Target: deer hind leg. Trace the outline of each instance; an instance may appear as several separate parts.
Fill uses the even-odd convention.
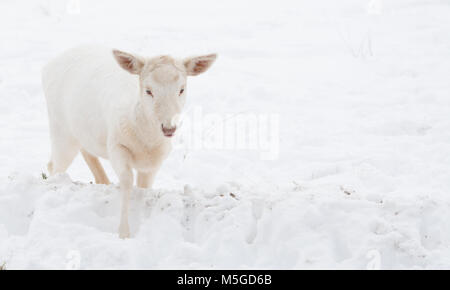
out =
[[[94,176],[96,184],[110,184],[110,182],[98,158],[94,156],[86,151],[82,149],[80,150],[81,152],[83,157]]]
[[[79,147],[76,141],[75,141],[70,138],[63,138],[59,137],[57,141],[52,141],[51,155],[51,159],[47,165],[47,168],[50,174],[53,175],[58,173],[62,173],[66,171],[73,161],[79,150]]]

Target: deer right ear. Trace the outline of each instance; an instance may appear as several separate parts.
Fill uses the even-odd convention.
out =
[[[144,60],[142,57],[134,55],[118,50],[113,50],[113,54],[116,60],[121,67],[125,70],[132,74],[140,74],[144,65]]]

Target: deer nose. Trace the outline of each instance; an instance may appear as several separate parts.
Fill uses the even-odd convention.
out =
[[[163,134],[167,137],[172,137],[174,133],[176,130],[176,126],[168,128],[167,128],[162,125],[161,126]]]

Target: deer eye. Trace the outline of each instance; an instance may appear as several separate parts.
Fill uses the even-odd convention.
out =
[[[148,88],[146,91],[147,95],[154,97],[153,96],[153,95],[151,91],[152,90],[148,90]]]
[[[181,88],[179,95],[181,95],[184,91],[184,87],[182,90]]]

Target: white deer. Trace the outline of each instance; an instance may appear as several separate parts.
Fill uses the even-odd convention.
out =
[[[120,182],[120,190],[123,196],[119,234],[120,238],[128,238],[130,234],[128,220],[128,211],[130,195],[133,187],[133,169],[137,170],[137,186],[144,188],[151,187],[156,173],[171,149],[171,139],[176,129],[176,120],[185,103],[186,93],[186,76],[194,76],[206,71],[216,59],[216,54],[212,54],[184,59],[175,59],[169,56],[161,56],[146,58],[120,51],[96,47],[79,47],[66,52],[51,62],[44,68],[42,76],[43,86],[47,102],[51,142],[51,159],[47,166],[51,175],[66,171],[79,151],[94,175],[96,183],[105,184],[111,183],[97,157],[109,159]]]

